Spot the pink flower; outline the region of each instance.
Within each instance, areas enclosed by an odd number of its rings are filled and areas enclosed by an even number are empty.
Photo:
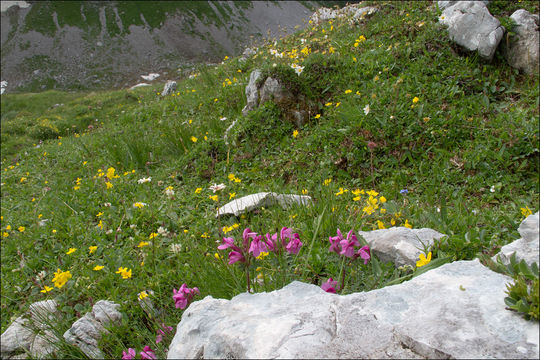
[[[294,236],[289,242],[286,247],[286,250],[290,253],[294,254],[298,254],[299,251],[302,245],[303,245],[299,238],[299,236],[296,232],[293,236]]]
[[[176,308],[184,309],[196,294],[200,294],[200,293],[197,287],[191,288],[193,289],[188,288],[186,284],[184,282],[184,285],[183,283],[178,291],[177,290],[173,288],[173,300],[174,298]]]
[[[254,258],[259,256],[261,252],[268,252],[268,249],[266,244],[263,240],[263,236],[255,236],[252,241],[248,252],[253,254]]]
[[[257,235],[257,233],[253,232],[252,232],[250,228],[246,228],[243,233],[243,245],[244,249],[249,249],[250,239],[254,239]]]
[[[269,252],[272,252],[276,250],[277,242],[277,233],[276,233],[270,237],[270,234],[267,233],[266,236],[266,244]]]
[[[163,342],[163,336],[165,336],[169,333],[171,333],[174,331],[173,327],[164,325],[162,322],[160,330],[159,328],[158,330],[158,334],[156,337],[156,344],[159,344],[162,340]]]
[[[353,230],[350,230],[347,236],[347,240],[341,240],[340,243],[342,250],[339,254],[349,257],[354,257],[355,251],[354,246],[358,246],[360,245],[355,234],[354,234]]]
[[[136,350],[132,348],[128,348],[127,354],[125,351],[123,351],[122,356],[122,360],[131,360],[135,359],[136,354]]]
[[[238,251],[231,251],[229,254],[229,260],[228,264],[230,265],[235,263],[236,262],[240,261],[241,262],[245,262],[246,260],[242,253]]]
[[[336,287],[338,282],[333,280],[334,279],[330,278],[326,282],[321,285],[321,288],[325,291],[331,293],[336,293]]]
[[[240,249],[238,246],[234,245],[234,238],[230,237],[228,238],[223,238],[223,244],[222,244],[219,246],[218,247],[219,250],[223,250],[229,248],[234,249],[232,250],[240,251]]]
[[[337,236],[333,237],[329,237],[329,240],[331,244],[329,250],[330,252],[334,252],[339,254],[341,251],[340,241],[344,240],[344,239],[339,229],[337,229]]]
[[[360,248],[354,256],[355,260],[357,257],[361,257],[364,261],[364,265],[368,263],[371,257],[370,252],[370,250],[368,246],[363,246],[365,247]]]
[[[286,246],[288,241],[285,239],[289,239],[292,238],[292,230],[284,226],[280,232],[280,237],[283,247],[285,247]]]
[[[146,346],[142,349],[144,350],[140,352],[141,358],[142,359],[156,359],[156,356],[154,352],[149,346]]]

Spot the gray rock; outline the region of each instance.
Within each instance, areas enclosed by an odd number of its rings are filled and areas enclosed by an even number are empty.
[[[476,1],[460,1],[455,4],[446,8],[439,19],[441,23],[447,26],[449,35],[452,40],[469,51],[478,51],[479,56],[490,61],[493,57],[498,45],[504,34],[504,28],[497,19],[490,14],[484,3]]]
[[[104,355],[98,347],[98,342],[104,332],[105,334],[109,333],[105,327],[111,323],[118,323],[122,320],[122,315],[117,309],[120,305],[104,300],[99,300],[93,307],[92,311],[87,313],[73,324],[71,328],[65,332],[63,336],[67,342],[78,347],[90,358],[97,359],[104,358]]]
[[[56,335],[51,331],[55,326],[56,322],[55,320],[58,315],[57,304],[54,300],[46,300],[31,304],[28,312],[24,315],[16,319],[1,336],[0,347],[1,358],[16,358],[16,354],[21,352],[28,353],[34,358],[43,358],[50,357],[52,353],[56,350],[55,344],[57,341]]]
[[[260,103],[263,104],[268,101],[271,101],[279,105],[287,106],[295,102],[294,95],[281,84],[280,81],[269,76],[265,81],[260,91]]]
[[[216,217],[227,215],[232,215],[237,216],[243,213],[248,212],[257,208],[275,205],[279,205],[286,208],[296,204],[301,205],[307,205],[312,203],[311,197],[305,195],[283,194],[279,194],[271,192],[261,192],[241,197],[232,201],[219,208],[217,212]]]
[[[539,72],[539,49],[540,37],[538,28],[539,24],[539,18],[538,14],[532,14],[523,9],[519,9],[511,15],[511,19],[515,21],[516,26],[512,31],[516,34],[511,36],[506,36],[502,43],[502,49],[505,57],[511,66],[523,71],[528,74],[534,74]]]
[[[440,10],[443,10],[449,7],[454,5],[460,1],[438,1],[438,6]],[[490,0],[482,0],[481,2],[485,5],[487,6],[490,2]]]
[[[366,18],[366,17],[375,13],[378,12],[378,8],[371,6],[366,6],[368,7],[363,7],[356,10],[355,11],[353,16],[353,20],[355,21],[359,21]]]
[[[538,322],[531,322],[504,308],[505,287],[511,278],[491,271],[475,260],[456,262],[439,267],[401,284],[371,291],[343,296],[326,293],[315,285],[294,282],[283,288],[269,293],[241,294],[229,300],[215,299],[209,296],[190,305],[183,315],[169,349],[168,358],[420,358],[538,358]]]
[[[361,231],[357,233],[363,236],[368,243],[372,252],[383,262],[392,262],[397,266],[410,265],[414,267],[421,253],[424,253],[424,247],[430,248],[433,244],[435,240],[441,239],[445,235],[429,228],[415,229],[411,229],[404,227],[393,227],[388,229],[382,229],[366,232]]]
[[[534,262],[539,263],[540,250],[539,239],[539,211],[535,214],[529,215],[519,226],[518,231],[523,238],[514,241],[502,247],[499,253],[491,258],[495,261],[499,257],[502,263],[506,265],[510,264],[510,258],[515,252],[517,261],[525,260],[525,261],[529,266]]]
[[[166,96],[173,93],[177,90],[177,83],[174,81],[169,80],[165,85],[163,90],[161,94],[162,96]]]
[[[260,69],[255,69],[250,75],[249,83],[246,87],[245,92],[247,100],[247,104],[242,110],[242,114],[247,117],[248,112],[254,110],[258,106],[259,102],[259,91],[257,86],[257,82],[262,74]]]
[[[240,62],[244,62],[256,54],[256,49],[250,48],[252,47],[247,47],[242,54],[241,58],[239,60]]]

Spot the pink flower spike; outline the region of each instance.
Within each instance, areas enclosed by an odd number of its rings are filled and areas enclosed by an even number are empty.
[[[234,246],[234,238],[230,237],[228,238],[223,238],[223,244],[222,244],[219,246],[218,247],[219,250],[223,250],[228,248]]]
[[[144,350],[140,352],[141,358],[142,359],[152,359],[150,360],[156,359],[156,356],[154,352],[149,346],[146,346],[142,349]]]
[[[353,258],[355,254],[354,251],[354,242],[352,241],[345,240],[341,240],[340,243],[342,250],[340,253],[342,255]]]
[[[283,227],[280,232],[280,237],[282,244],[284,247],[286,246],[288,241],[285,240],[287,239],[291,239],[292,237],[292,230],[286,227]]]
[[[250,238],[254,239],[257,235],[257,233],[253,232],[252,232],[250,228],[246,228],[243,233],[243,245],[244,249],[248,249],[249,244],[250,242]]]
[[[158,344],[163,340],[163,336],[161,334],[156,336],[156,341],[155,339],[156,344]]]
[[[248,253],[252,253],[254,257],[258,257],[259,256],[261,252],[268,252],[268,248],[263,240],[263,236],[256,236],[251,243]]]
[[[245,259],[241,252],[235,251],[231,251],[229,254],[229,260],[228,264],[230,265],[235,263],[236,262],[240,261],[241,262],[245,262]]]
[[[294,238],[292,238],[286,247],[286,250],[290,253],[294,254],[298,254],[299,251],[303,244],[302,243],[299,238],[299,236],[296,232],[294,235]]]
[[[266,242],[267,248],[269,252],[273,252],[276,250],[277,240],[277,233],[276,233],[270,237],[270,234],[267,233],[265,236],[266,236]]]
[[[347,239],[348,240],[353,243],[354,246],[360,246],[360,244],[358,240],[356,235],[352,229],[348,232]]]
[[[321,285],[321,288],[325,291],[331,293],[336,293],[336,287],[338,282],[333,280],[332,278],[329,278],[326,282]]]
[[[125,351],[123,351],[122,356],[122,360],[131,360],[135,359],[136,354],[136,350],[132,348],[128,348],[127,354]]]
[[[338,235],[334,237],[329,237],[330,246],[329,250],[330,252],[334,252],[338,254],[341,252],[340,241],[341,240]]]
[[[361,257],[364,261],[364,265],[366,265],[369,261],[371,257],[370,252],[370,250],[368,246],[363,246],[365,247],[360,248],[357,253],[356,255]]]

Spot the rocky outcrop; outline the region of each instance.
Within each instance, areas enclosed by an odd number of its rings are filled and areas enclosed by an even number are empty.
[[[262,192],[244,196],[228,203],[218,209],[216,217],[227,215],[232,215],[237,216],[243,213],[251,211],[258,208],[275,205],[279,205],[286,208],[296,204],[299,205],[307,205],[312,203],[311,197],[305,195],[283,194],[279,194],[271,192]]]
[[[438,1],[437,4],[440,10],[443,10],[449,7],[454,5],[460,1],[456,0],[453,0],[455,1]],[[481,0],[482,3],[487,6],[490,2],[490,0]]]
[[[161,94],[162,96],[166,96],[174,93],[177,89],[177,83],[174,81],[168,80],[170,81],[167,81]]]
[[[50,358],[56,349],[55,344],[57,340],[56,336],[53,330],[55,325],[55,320],[58,315],[57,305],[54,300],[46,300],[31,304],[28,312],[24,315],[17,318],[6,330],[1,336],[0,345],[1,359],[26,358],[27,353],[34,358]]]
[[[540,41],[539,28],[540,23],[538,14],[532,14],[523,9],[515,11],[510,18],[515,21],[516,26],[511,30],[512,34],[507,34],[502,42],[502,51],[510,66],[518,69],[528,74],[534,74],[539,72],[539,45]]]
[[[98,347],[98,342],[101,338],[103,334],[109,333],[106,328],[111,322],[117,324],[122,320],[122,315],[117,309],[120,305],[104,300],[99,300],[93,307],[92,311],[87,313],[73,324],[71,328],[65,332],[63,336],[67,342],[80,348],[89,358],[96,359],[103,359],[104,355]]]
[[[498,20],[490,14],[485,4],[479,1],[459,1],[452,5],[446,7],[439,19],[440,23],[447,26],[450,38],[459,45],[469,51],[477,51],[480,57],[490,61],[492,59],[505,31]]]
[[[362,7],[360,2],[356,4],[351,4],[339,9],[335,9],[327,8],[323,7],[318,9],[314,12],[310,18],[311,23],[316,25],[321,23],[327,21],[335,19],[347,17],[351,17],[351,22],[357,22],[378,11],[378,8],[372,6]]]
[[[506,310],[504,302],[506,284],[513,279],[490,270],[476,260],[454,262],[429,271],[404,283],[376,290],[343,296],[327,293],[315,285],[294,282],[283,288],[269,293],[241,294],[230,300],[216,299],[209,296],[190,305],[183,315],[169,349],[168,359],[185,358],[538,358],[538,323],[527,321],[517,314]]]
[[[256,69],[250,74],[250,78],[247,86],[246,87],[245,92],[247,100],[247,105],[242,109],[242,113],[245,117],[251,111],[257,108],[259,101],[259,91],[257,83],[262,74],[261,70]]]
[[[393,262],[396,267],[406,265],[410,265],[414,267],[421,253],[425,253],[424,248],[429,249],[433,244],[435,240],[441,239],[445,235],[429,228],[415,229],[411,229],[404,227],[394,227],[387,229],[383,229],[366,232],[361,231],[357,233],[363,236],[368,243],[372,252],[383,262]]]
[[[518,232],[522,235],[520,239],[516,240],[509,244],[502,247],[499,253],[493,256],[492,260],[496,261],[497,257],[499,257],[502,263],[506,265],[510,264],[510,257],[515,253],[517,262],[524,260],[529,266],[534,262],[539,263],[540,252],[539,247],[539,235],[540,231],[539,226],[539,211],[536,214],[530,215],[519,225]]]

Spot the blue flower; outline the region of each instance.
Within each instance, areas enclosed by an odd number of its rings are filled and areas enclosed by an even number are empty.
[[[408,190],[406,189],[402,189],[401,191],[400,189],[400,194],[406,195],[407,193],[408,195]]]

